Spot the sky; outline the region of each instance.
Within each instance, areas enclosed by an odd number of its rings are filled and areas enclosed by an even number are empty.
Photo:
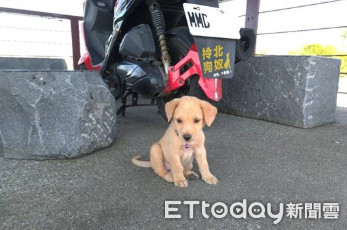
[[[39,17],[25,16],[14,14],[0,13],[0,56],[51,56],[66,57],[70,58],[72,55],[70,33],[70,25],[67,20],[45,19]],[[262,33],[313,28],[329,27],[334,26],[347,26],[347,0],[343,1],[285,11],[282,11],[260,14],[259,18],[258,33]],[[347,53],[347,39],[344,40],[340,37],[346,28],[309,32],[295,33],[272,35],[259,35],[257,39],[257,53],[274,54],[280,54],[285,55],[291,50],[296,50],[307,44],[318,43],[324,45],[328,44],[336,47],[341,52]],[[0,7],[16,8],[81,16],[83,15],[83,4],[84,0],[61,0],[57,1],[47,0],[0,0]],[[260,12],[270,10],[282,8],[315,3],[329,0],[261,0],[260,7]],[[246,8],[246,0],[235,0],[222,4],[222,7],[233,15],[244,15]],[[244,22],[244,17],[239,17],[241,24]]]

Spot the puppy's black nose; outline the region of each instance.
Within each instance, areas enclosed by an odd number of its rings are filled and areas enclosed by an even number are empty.
[[[186,141],[189,141],[191,139],[191,135],[189,134],[184,134],[183,137]]]

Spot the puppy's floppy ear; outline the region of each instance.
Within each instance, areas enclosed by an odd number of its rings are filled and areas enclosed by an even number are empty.
[[[217,108],[208,102],[201,100],[201,105],[204,116],[204,120],[207,126],[211,126],[217,114]]]
[[[179,98],[175,98],[177,99],[174,99],[170,101],[165,104],[165,111],[167,116],[168,122],[170,122],[172,118],[174,111],[178,104],[180,99]]]

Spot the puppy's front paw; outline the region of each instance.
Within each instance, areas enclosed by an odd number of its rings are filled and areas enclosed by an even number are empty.
[[[211,174],[211,175],[208,176],[203,178],[204,181],[209,184],[217,184],[218,182],[217,178]]]
[[[165,180],[170,183],[173,183],[173,178],[171,174],[172,173],[167,173],[164,177]]]
[[[175,186],[180,187],[187,187],[188,185],[188,181],[184,178],[185,179],[175,180],[174,182]]]

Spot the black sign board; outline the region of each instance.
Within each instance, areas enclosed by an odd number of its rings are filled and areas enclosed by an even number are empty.
[[[232,78],[234,74],[235,50],[236,40],[220,38],[202,37],[198,36],[194,36],[195,41],[199,55],[200,62],[204,78]]]

